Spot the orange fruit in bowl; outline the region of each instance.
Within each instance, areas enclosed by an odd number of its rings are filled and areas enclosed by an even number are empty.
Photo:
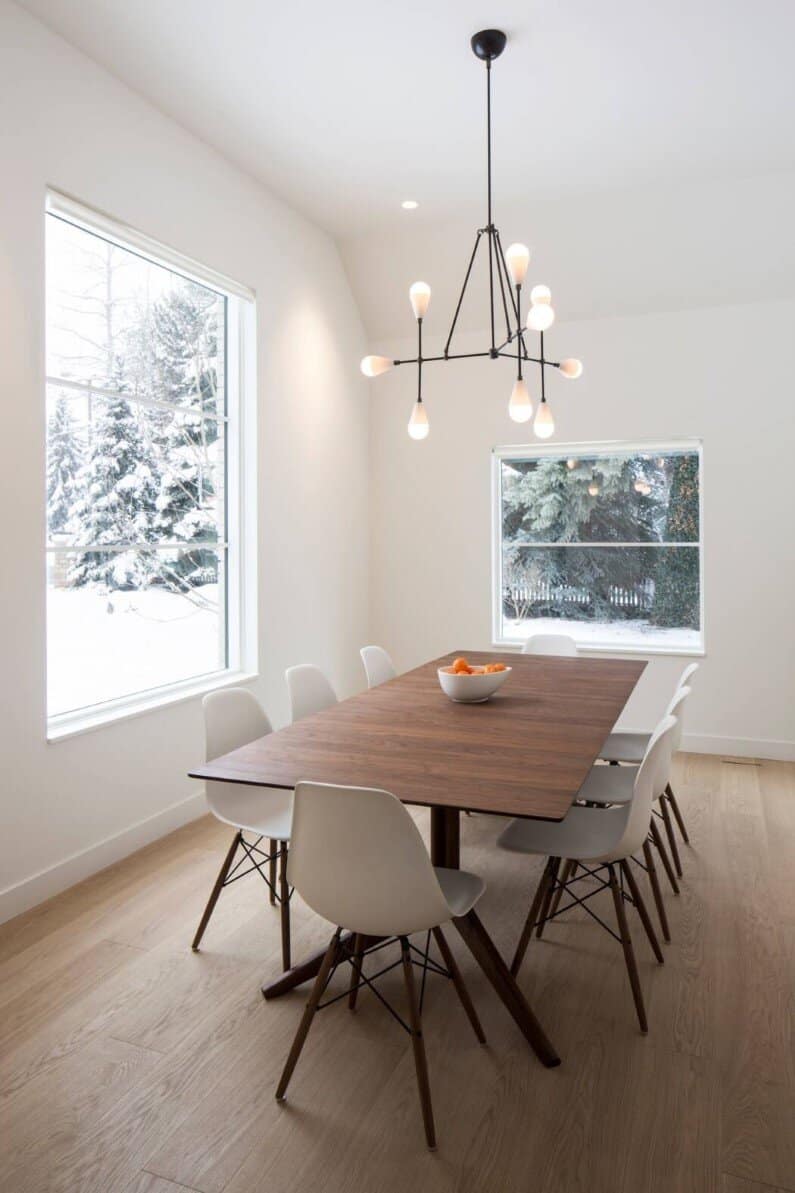
[[[452,671],[464,671],[468,669],[469,665],[465,657],[460,657],[455,659],[452,665]]]

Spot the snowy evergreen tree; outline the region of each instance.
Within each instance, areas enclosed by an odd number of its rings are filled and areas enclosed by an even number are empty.
[[[157,448],[160,461],[160,480],[155,527],[162,539],[189,543],[215,541],[218,536],[218,518],[213,479],[215,446],[219,430],[215,419],[202,416],[216,413],[218,400],[218,296],[203,288],[189,284],[168,294],[156,303],[152,313],[152,347],[157,396],[178,408],[173,415],[165,415]],[[217,555],[213,549],[187,548],[169,561],[164,582],[187,588],[217,581]]]
[[[158,488],[157,470],[142,423],[148,413],[134,408],[124,396],[123,365],[118,361],[114,378],[119,397],[96,399],[86,460],[76,478],[77,497],[71,513],[77,544],[94,546],[155,541],[154,523]],[[90,551],[79,556],[70,574],[71,582],[77,586],[89,583],[101,584],[110,589],[146,587],[157,573],[158,564],[155,553],[132,549],[128,551]]]
[[[672,547],[660,550],[655,579],[655,597],[651,615],[652,622],[657,626],[699,628],[700,618],[699,550],[695,547]],[[664,540],[673,543],[697,543],[699,536],[699,507],[698,458],[694,455],[674,456]]]
[[[76,479],[82,464],[82,452],[81,445],[75,434],[75,424],[66,398],[58,397],[49,419],[47,461],[47,509],[48,531],[50,536],[67,533],[70,528],[73,506],[76,499]]]

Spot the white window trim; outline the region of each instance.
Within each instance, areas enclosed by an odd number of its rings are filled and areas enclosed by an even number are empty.
[[[256,292],[219,272],[204,266],[152,238],[59,192],[48,190],[45,212],[60,216],[91,233],[97,233],[204,286],[218,291],[227,298],[227,340],[237,344],[238,352],[227,352],[227,411],[216,421],[226,424],[227,440],[225,497],[227,525],[226,538],[212,545],[226,554],[227,604],[220,612],[219,625],[227,637],[227,667],[216,671],[46,718],[46,741],[55,742],[202,695],[210,690],[255,680],[258,674],[257,585],[256,370]]]
[[[689,437],[680,439],[637,441],[574,442],[547,444],[500,445],[492,449],[492,552],[491,585],[492,623],[491,636],[493,648],[521,651],[522,645],[517,639],[504,637],[502,633],[502,548],[501,465],[503,461],[564,455],[611,456],[618,454],[661,454],[686,451],[699,455],[699,542],[687,545],[699,548],[700,642],[694,647],[679,646],[619,644],[608,641],[580,640],[573,635],[579,651],[584,654],[615,654],[642,657],[661,655],[677,657],[702,657],[706,656],[704,581],[704,481],[703,444],[701,439]],[[559,547],[563,544],[534,543],[527,545]],[[611,543],[605,545],[620,546],[625,544]],[[656,544],[630,544],[648,546]]]

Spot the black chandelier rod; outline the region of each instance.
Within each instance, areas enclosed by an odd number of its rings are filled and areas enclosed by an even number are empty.
[[[441,361],[478,358],[493,358],[503,357],[513,360],[517,359],[514,352],[505,351],[508,345],[508,340],[500,348],[496,349],[494,353],[490,350],[469,353],[436,355],[410,358],[393,359],[390,364],[397,366],[408,364],[423,364]],[[560,363],[541,357],[530,356],[525,349],[522,353],[522,360],[526,363],[535,363],[555,368],[560,368]]]
[[[489,240],[489,285],[490,307],[491,346],[492,352],[496,351],[495,332],[493,263],[494,233],[492,214],[492,141],[491,118],[491,59],[487,59],[486,63],[487,85],[487,177],[488,219],[487,223]]]

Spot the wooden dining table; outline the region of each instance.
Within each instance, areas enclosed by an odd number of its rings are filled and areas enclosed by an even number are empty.
[[[644,661],[457,651],[432,661],[193,769],[192,778],[291,789],[302,780],[387,789],[406,804],[430,807],[432,861],[436,866],[460,867],[460,814],[467,811],[561,822],[570,809],[644,669]],[[541,1062],[550,1067],[561,1061],[475,910],[452,922]],[[454,703],[441,692],[436,670],[463,654],[474,666],[501,660],[513,670],[498,692],[484,704]],[[274,998],[316,976],[325,950],[320,950],[262,987],[265,998]]]

